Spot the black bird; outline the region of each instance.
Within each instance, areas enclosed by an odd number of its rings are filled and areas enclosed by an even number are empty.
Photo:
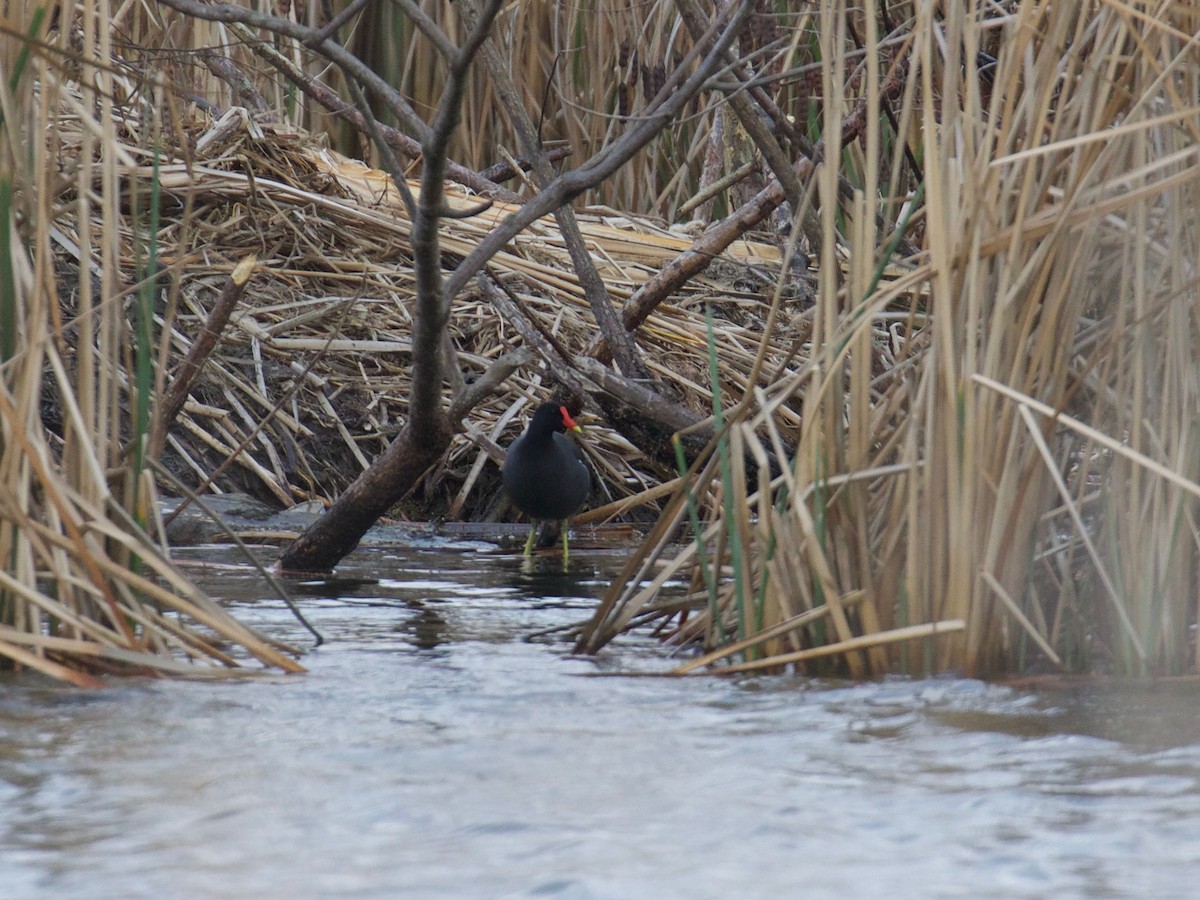
[[[568,534],[565,521],[581,507],[590,493],[591,479],[589,471],[577,446],[564,435],[565,430],[581,431],[564,406],[548,401],[536,408],[525,433],[511,444],[507,452],[502,474],[503,486],[510,500],[533,521],[524,551],[525,555],[531,555],[539,521],[552,520],[562,521],[563,565],[568,561]]]

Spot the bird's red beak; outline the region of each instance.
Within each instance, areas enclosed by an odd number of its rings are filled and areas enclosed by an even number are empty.
[[[568,430],[581,430],[580,426],[573,420],[565,406],[560,406],[560,411],[562,418],[564,424]]]

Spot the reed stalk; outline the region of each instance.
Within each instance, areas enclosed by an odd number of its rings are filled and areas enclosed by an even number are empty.
[[[1132,17],[1104,2],[1072,6],[1027,0],[1004,10],[983,3],[906,5],[910,17],[886,36],[876,4],[822,3],[804,43],[824,66],[805,126],[824,151],[815,186],[822,230],[809,362],[764,391],[726,394],[725,425],[757,444],[782,473],[768,484],[746,485],[726,468],[718,485],[687,484],[693,496],[715,486],[724,500],[694,531],[705,546],[685,551],[720,575],[717,594],[744,590],[737,580],[752,571],[759,610],[747,619],[732,606],[703,610],[688,627],[707,631],[709,671],[835,665],[851,675],[955,670],[987,675],[1029,665],[1128,674],[1195,673],[1200,534],[1195,511],[1199,398],[1194,378],[1198,162],[1191,147],[1200,128],[1195,10],[1176,6]],[[877,280],[904,234],[924,248],[904,263],[904,293]],[[902,94],[887,95],[885,39],[911,47]],[[775,434],[780,413],[796,403],[803,409],[803,432],[794,447]],[[614,584],[609,601],[617,610],[646,600],[636,585]],[[730,626],[757,621],[798,623],[781,634],[765,623],[759,640]],[[733,534],[746,541],[749,569],[734,569]],[[768,636],[792,643],[752,660]],[[861,34],[864,53],[857,57],[851,31]]]
[[[5,79],[0,141],[0,435],[0,662],[90,687],[107,673],[208,675],[273,668],[297,673],[296,651],[271,641],[242,625],[175,571],[166,548],[149,536],[156,494],[143,456],[154,404],[154,295],[161,195],[152,177],[143,237],[145,278],[126,311],[130,270],[122,245],[123,211],[146,194],[128,166],[142,152],[158,161],[149,135],[159,127],[153,107],[133,102],[139,117],[125,120],[146,138],[146,146],[130,146],[118,137],[118,97],[137,86],[113,64],[117,25],[107,0],[61,11],[54,32],[46,32],[45,7],[20,2],[8,10],[17,30],[0,38],[0,71]]]

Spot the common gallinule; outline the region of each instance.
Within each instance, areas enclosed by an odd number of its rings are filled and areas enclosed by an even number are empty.
[[[531,555],[539,521],[546,520],[562,521],[563,562],[568,561],[568,534],[565,521],[580,508],[590,493],[590,475],[579,448],[563,434],[567,429],[581,431],[564,406],[552,401],[540,405],[535,411],[524,434],[513,442],[507,451],[502,474],[504,488],[511,501],[532,520],[532,527],[524,549],[525,555]]]

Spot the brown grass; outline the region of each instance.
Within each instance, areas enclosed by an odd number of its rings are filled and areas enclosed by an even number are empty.
[[[705,661],[742,660],[717,671],[813,664],[836,647],[839,670],[858,676],[893,671],[1004,671],[1032,664],[1132,673],[1194,672],[1197,587],[1195,309],[1196,200],[1200,174],[1193,148],[1198,131],[1196,13],[1188,7],[1152,14],[1121,4],[1024,2],[1005,9],[948,7],[942,20],[926,5],[906,27],[913,38],[907,90],[895,113],[901,132],[921,154],[923,196],[894,193],[904,181],[900,152],[885,153],[875,53],[869,52],[857,89],[826,75],[822,134],[834,141],[856,101],[867,102],[865,137],[839,154],[861,190],[844,231],[836,216],[833,166],[822,169],[818,199],[823,217],[819,296],[810,364],[765,391],[729,394],[728,469],[689,482],[694,495],[714,488],[732,497],[699,538],[707,564],[689,547],[663,571],[709,571],[707,610],[680,627],[677,640],[701,637],[715,650]],[[902,282],[929,314],[899,321],[889,314],[894,287],[873,283],[881,243],[871,212],[916,204],[925,249]],[[645,610],[655,594],[637,582],[654,570],[632,563],[582,637],[594,649]],[[829,73],[842,70],[849,7],[823,3],[818,30]],[[794,455],[776,433],[780,407],[802,401],[804,434]],[[745,480],[741,448],[787,469],[772,482]],[[982,77],[974,50],[998,46],[995,69]],[[881,370],[877,363],[885,347],[894,362]],[[836,261],[848,257],[844,280]]]

